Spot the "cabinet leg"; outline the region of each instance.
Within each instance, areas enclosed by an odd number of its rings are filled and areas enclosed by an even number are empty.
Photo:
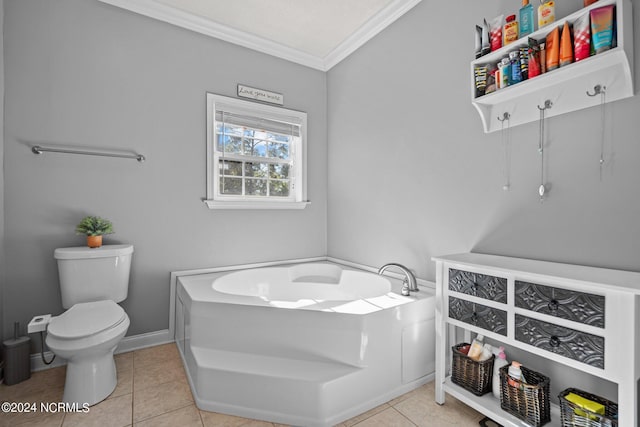
[[[436,356],[435,379],[435,402],[441,405],[445,403],[444,383],[447,372],[447,348],[448,334],[450,333],[450,329],[442,319],[442,316],[437,316],[436,321]]]
[[[619,412],[618,415],[618,426],[638,426],[638,401],[640,384],[636,381],[627,381],[627,382],[619,384],[618,401]]]
[[[437,340],[436,349],[436,360],[435,383],[435,402],[441,405],[445,403],[445,394],[444,390],[445,370],[444,355],[442,351],[441,351],[444,346],[440,343],[440,340]]]

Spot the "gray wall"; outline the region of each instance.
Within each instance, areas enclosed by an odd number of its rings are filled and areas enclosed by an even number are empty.
[[[322,255],[326,254],[326,74],[284,61],[91,0],[6,0],[5,5],[5,173],[4,178],[6,273],[4,316],[4,336],[15,319],[26,323],[34,314],[62,312],[54,253],[56,247],[85,245],[83,237],[74,235],[75,224],[87,213],[112,219],[117,234],[107,236],[106,243],[128,242],[135,246],[129,295],[123,305],[132,320],[128,335],[160,330],[168,327],[169,271]],[[238,82],[284,94],[285,107],[308,112],[308,195],[313,203],[303,211],[212,211],[201,201],[206,195],[205,92],[234,96]],[[35,143],[138,151],[148,158],[143,164],[128,160],[46,153],[36,157],[28,148]]]
[[[4,221],[5,216],[4,213],[4,135],[0,131],[0,339],[2,336],[1,332],[4,330],[4,299],[5,277],[5,253],[4,244],[5,240]],[[0,129],[4,128],[4,43],[3,39],[4,17],[4,0],[0,0],[0,101]]]
[[[546,201],[540,204],[537,192],[539,183],[538,122],[512,128],[511,191],[503,191],[504,154],[499,133],[483,134],[480,118],[470,102],[469,62],[473,57],[473,29],[483,16],[490,18],[508,10],[516,11],[516,1],[464,2],[464,6],[426,0],[334,68],[328,72],[329,185],[328,250],[331,256],[376,266],[392,261],[404,263],[424,278],[435,281],[435,267],[431,256],[470,251],[640,271],[640,168],[638,162],[640,158],[640,96],[607,105],[610,141],[607,147],[609,158],[601,182],[599,173],[600,133],[600,109],[593,108],[548,119],[547,172],[551,190]],[[552,400],[563,389],[572,385],[616,400],[616,385],[590,377],[556,363],[508,347],[508,356],[552,377]],[[640,82],[640,6],[634,8],[635,82]],[[579,8],[583,1],[558,2],[560,17]]]
[[[504,157],[500,133],[484,134],[478,114],[470,102],[469,62],[473,57],[473,28],[484,17],[490,18],[520,6],[512,1],[489,0],[456,6],[449,2],[424,1],[328,73],[329,184],[328,241],[329,255],[371,265],[381,265],[392,260],[406,264],[425,279],[436,279],[431,256],[472,251],[640,271],[640,189],[639,96],[607,105],[610,160],[599,179],[600,109],[593,108],[548,119],[547,175],[551,190],[545,203],[539,203],[537,191],[539,185],[538,122],[512,128],[511,191],[503,192]],[[634,4],[636,82],[640,82],[640,6]],[[583,0],[557,2],[560,17],[580,8]]]

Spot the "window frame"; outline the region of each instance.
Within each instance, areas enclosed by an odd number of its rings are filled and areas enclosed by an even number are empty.
[[[307,114],[303,112],[210,93],[206,93],[207,129],[206,133],[207,147],[207,196],[205,203],[211,209],[303,209],[310,203],[307,199]],[[219,193],[220,177],[218,164],[220,157],[216,142],[216,114],[217,110],[294,124],[300,127],[300,137],[290,146],[292,169],[289,197],[273,196],[225,195]],[[250,156],[240,155],[245,161],[250,160]],[[231,155],[228,160],[234,161],[237,156]]]

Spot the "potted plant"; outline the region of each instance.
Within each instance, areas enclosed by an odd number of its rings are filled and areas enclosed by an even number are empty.
[[[112,224],[109,220],[94,216],[87,216],[81,220],[79,224],[76,227],[76,233],[80,235],[87,235],[87,245],[91,248],[96,248],[102,246],[102,236],[106,234],[110,234],[114,233]]]

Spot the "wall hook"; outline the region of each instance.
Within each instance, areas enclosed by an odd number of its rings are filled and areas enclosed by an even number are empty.
[[[597,85],[595,86],[594,87],[594,92],[593,94],[588,91],[586,91],[586,94],[591,97],[593,97],[598,95],[603,94],[606,92],[606,86]]]
[[[552,108],[553,104],[550,100],[546,100],[544,104],[544,107],[540,107],[540,105],[538,105],[538,109],[541,111]]]
[[[502,119],[499,115],[497,118],[500,122],[503,122],[507,120],[510,120],[510,114],[508,112],[504,112]]]

